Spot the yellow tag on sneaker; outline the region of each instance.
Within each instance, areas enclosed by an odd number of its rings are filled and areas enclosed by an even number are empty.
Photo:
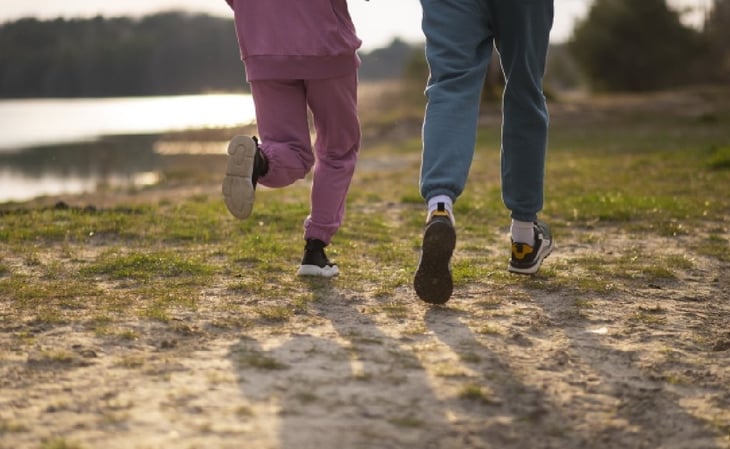
[[[512,243],[512,253],[514,258],[518,260],[523,260],[530,254],[534,251],[533,247],[527,244],[521,243]]]

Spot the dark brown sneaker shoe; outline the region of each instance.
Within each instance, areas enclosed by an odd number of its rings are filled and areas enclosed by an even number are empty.
[[[420,258],[414,280],[414,288],[419,298],[424,301],[431,304],[445,304],[449,299],[453,290],[453,283],[450,262],[456,243],[456,234],[452,219],[441,202],[432,214],[425,228]]]

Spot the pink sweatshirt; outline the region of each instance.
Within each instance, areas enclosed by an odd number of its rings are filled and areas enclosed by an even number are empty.
[[[267,79],[318,79],[343,76],[357,69],[359,61],[356,51],[361,45],[348,11],[347,0],[226,0],[234,11],[235,25],[242,59],[245,65],[248,80]]]

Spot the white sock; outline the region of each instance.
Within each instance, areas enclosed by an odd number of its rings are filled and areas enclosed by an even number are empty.
[[[530,221],[519,221],[513,219],[511,225],[511,237],[514,242],[525,243],[534,246],[535,242],[534,229],[534,223]]]
[[[444,207],[449,214],[453,225],[455,225],[455,220],[453,212],[453,202],[449,196],[443,195],[438,195],[433,197],[428,200],[428,207],[427,222],[433,213],[437,208],[439,203],[443,203]]]

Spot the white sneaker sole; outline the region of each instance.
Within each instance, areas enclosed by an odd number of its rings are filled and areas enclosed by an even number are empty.
[[[339,268],[335,265],[323,267],[320,267],[316,265],[300,265],[297,276],[314,276],[330,278],[339,275]]]
[[[230,142],[228,148],[228,156],[225,176],[222,185],[222,191],[225,203],[231,214],[240,219],[245,219],[251,214],[255,198],[255,190],[252,181],[256,148],[256,144],[250,136],[236,136]]]

